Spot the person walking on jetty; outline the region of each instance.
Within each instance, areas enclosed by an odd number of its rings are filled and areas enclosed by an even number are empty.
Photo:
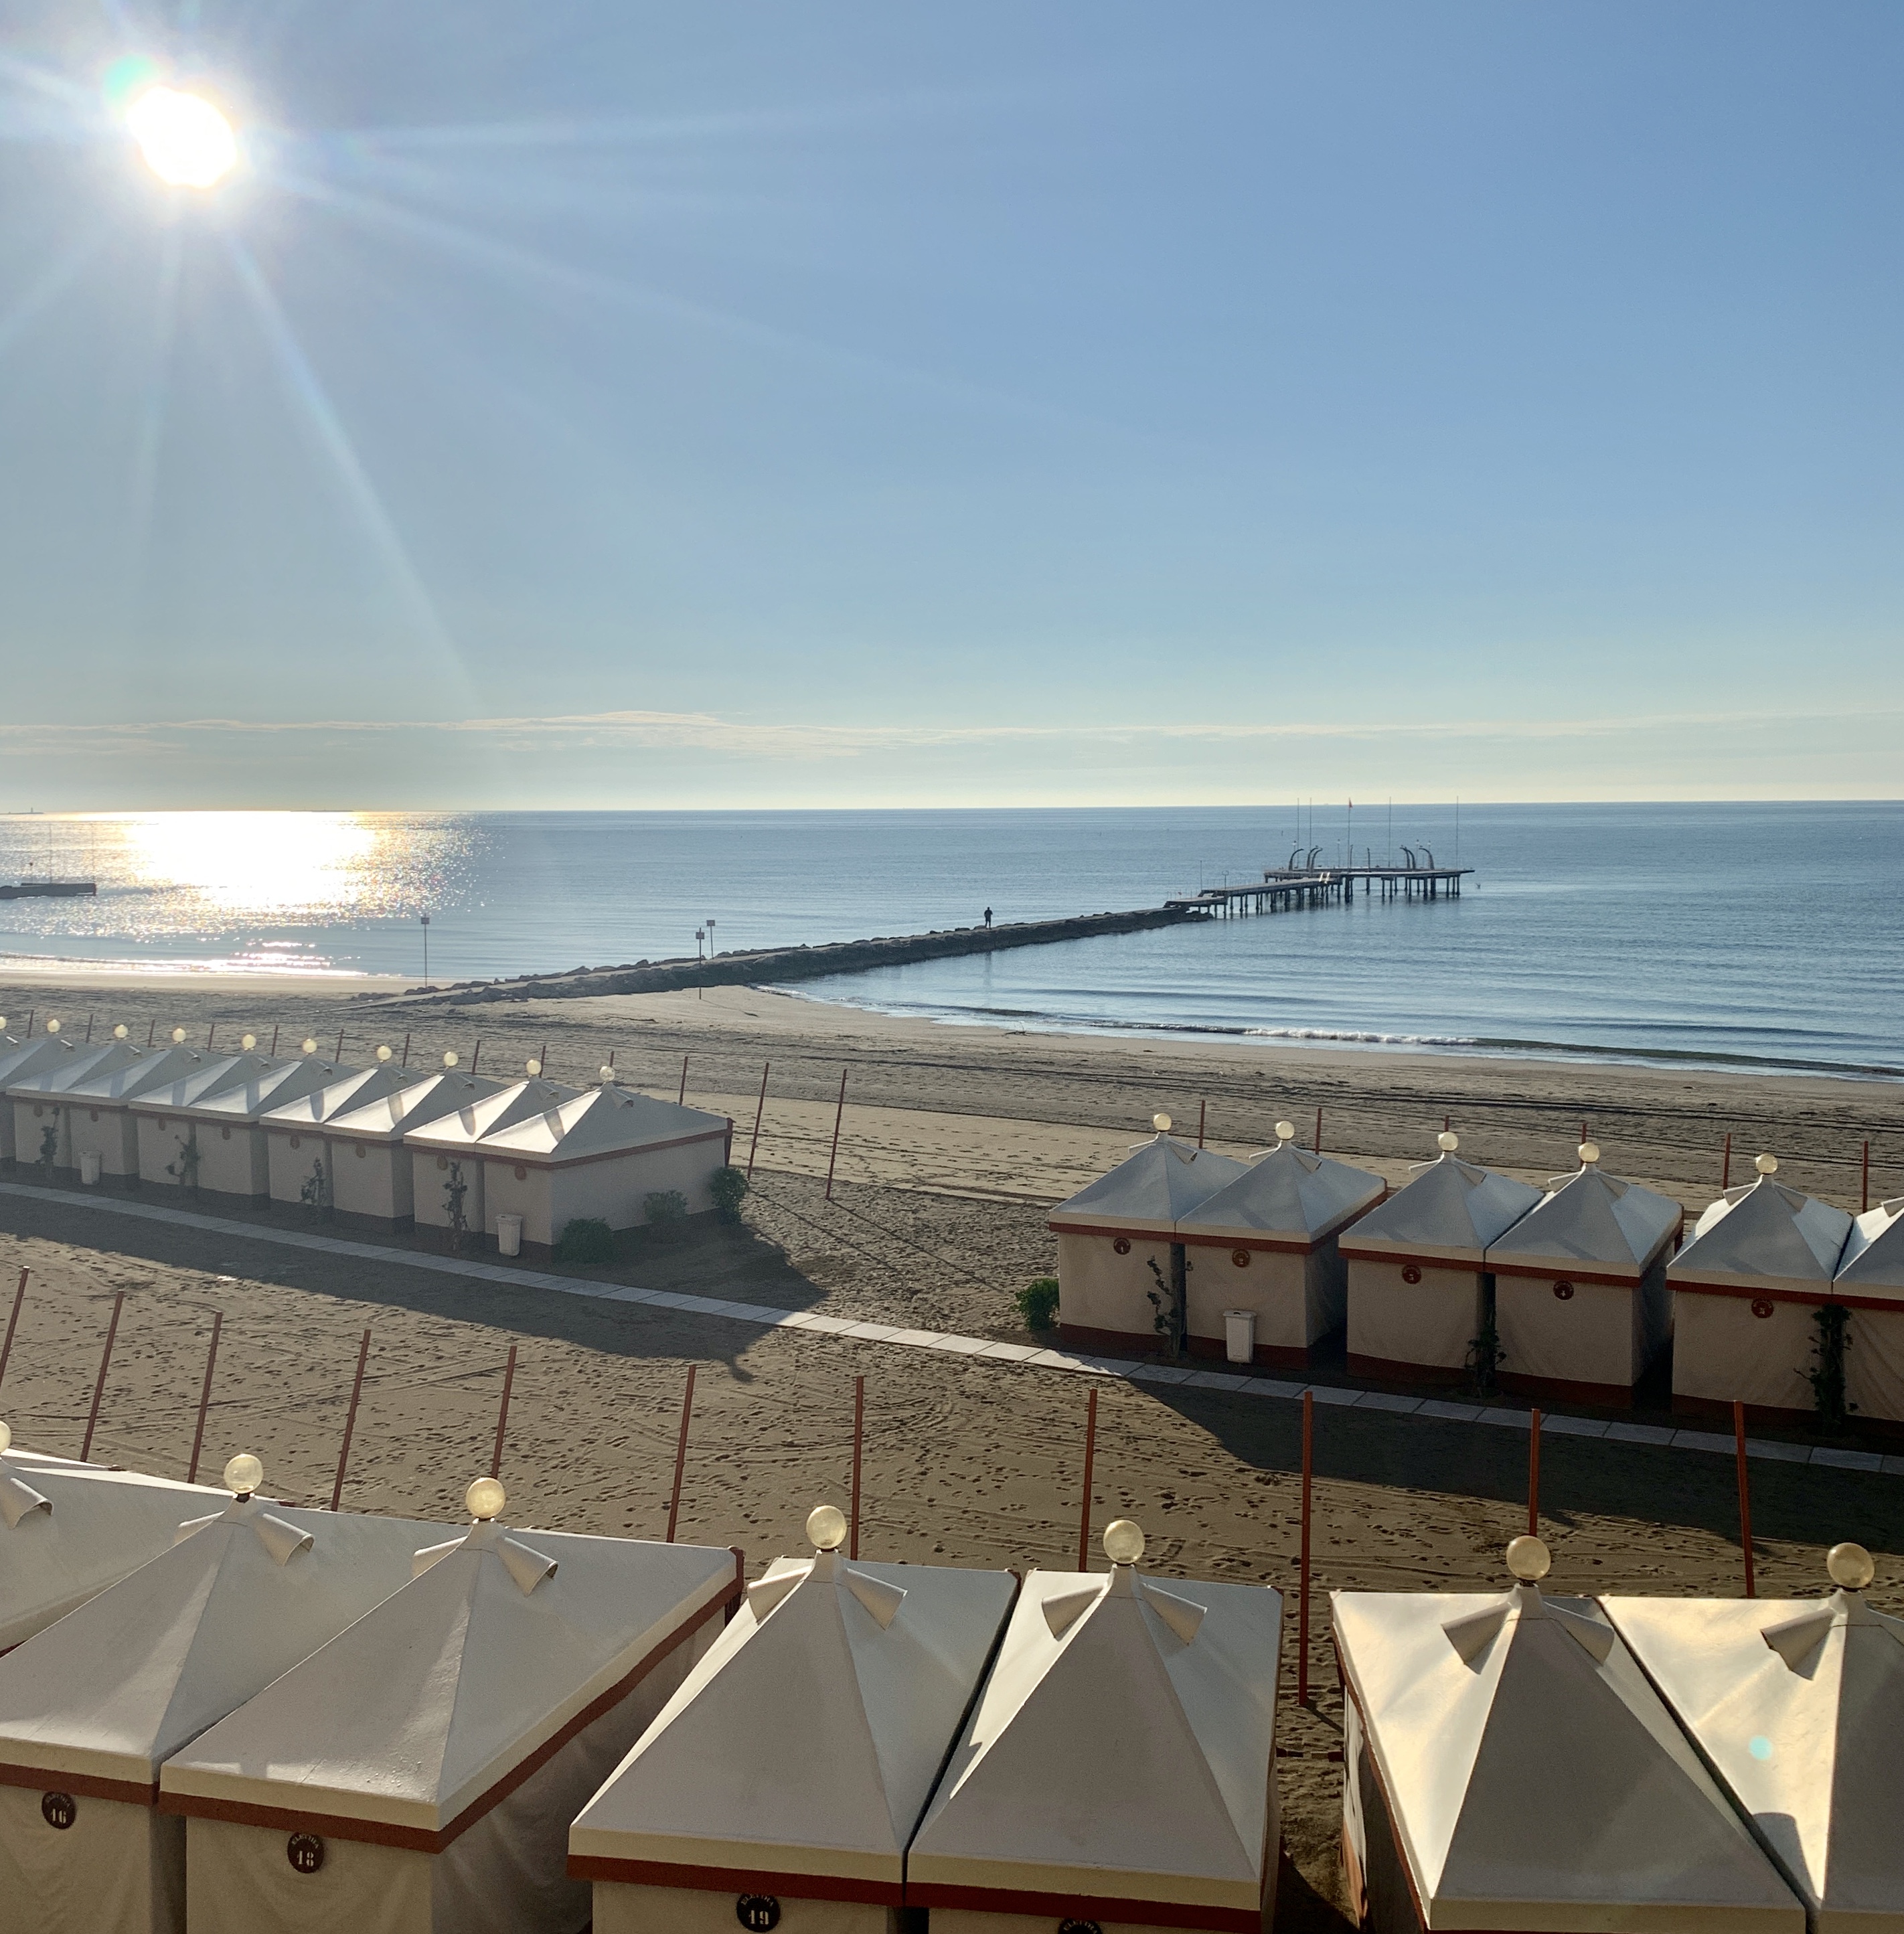
[[[993,923],[993,912],[992,908],[988,905],[984,911],[984,926],[988,931],[992,928]]]

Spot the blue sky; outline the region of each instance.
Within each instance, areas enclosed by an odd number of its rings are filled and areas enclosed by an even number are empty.
[[[1897,796],[1903,692],[1897,92],[1904,17],[1893,5],[1003,5],[680,8],[627,0],[209,0],[164,8],[13,0],[0,26],[0,806],[1233,803],[1314,794],[1476,798]],[[104,101],[107,70],[132,54],[228,109],[246,150],[239,173],[204,195],[162,188]]]

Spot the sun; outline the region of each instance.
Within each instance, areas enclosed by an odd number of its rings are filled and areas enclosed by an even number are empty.
[[[152,86],[138,95],[126,112],[126,123],[147,164],[161,180],[174,187],[206,189],[215,186],[233,170],[240,158],[234,130],[221,110],[202,96],[162,86]]]

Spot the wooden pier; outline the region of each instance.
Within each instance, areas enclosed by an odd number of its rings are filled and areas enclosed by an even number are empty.
[[[1171,910],[1219,918],[1279,912],[1354,899],[1359,881],[1362,891],[1386,899],[1459,897],[1463,880],[1475,869],[1418,865],[1333,867],[1294,866],[1265,869],[1261,881],[1204,888],[1197,894],[1169,899],[1164,904]]]

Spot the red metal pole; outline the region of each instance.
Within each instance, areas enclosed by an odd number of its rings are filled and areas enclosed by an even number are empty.
[[[756,1120],[754,1128],[746,1173],[750,1182],[753,1173],[764,1111],[764,1101],[770,1062],[764,1063],[757,1108]]]
[[[208,1029],[207,1052],[210,1051],[215,1038],[216,1023],[215,1020],[210,1025]]]
[[[865,1378],[863,1374],[856,1378],[854,1420],[851,1494],[851,1514],[848,1559],[857,1560],[859,1556],[859,1541]]]
[[[1321,1144],[1322,1108],[1319,1104],[1317,1109],[1313,1152],[1319,1156]]]
[[[155,1015],[149,1023],[148,1049],[152,1046],[155,1034],[156,1019]]]
[[[341,1062],[342,1047],[345,1036],[344,1029],[340,1029],[333,1055],[333,1062]]]
[[[406,1068],[408,1055],[411,1048],[411,1032],[406,1032],[402,1057],[399,1065],[401,1068]]]
[[[1092,1505],[1092,1486],[1095,1429],[1098,1393],[1094,1387],[1089,1393],[1087,1413],[1083,1491],[1079,1543],[1078,1571],[1081,1572],[1089,1570],[1089,1541]]]
[[[843,1104],[847,1080],[847,1070],[842,1068],[842,1077],[824,1198],[831,1200],[836,1163],[843,1116]]]
[[[4,1344],[0,1344],[0,1381],[3,1381],[30,1272],[29,1269],[23,1267],[20,1270],[16,1293],[5,1333]]]
[[[1860,1200],[1860,1214],[1868,1212],[1869,1188],[1869,1143],[1867,1138],[1862,1144],[1862,1166]]]
[[[276,1059],[282,1024],[274,1024],[274,1029],[270,1055],[271,1058]]]
[[[1756,1597],[1753,1542],[1751,1525],[1749,1483],[1747,1459],[1744,1404],[1736,1399],[1733,1404],[1741,1541],[1744,1562],[1745,1595],[1749,1599]]]
[[[666,1539],[668,1543],[674,1542],[684,1472],[697,1366],[689,1365],[682,1411]]]
[[[125,1295],[122,1291],[116,1294],[93,1396],[81,1451],[80,1462],[89,1462],[90,1453],[114,1342]]]
[[[1732,1137],[1728,1131],[1725,1137],[1722,1181],[1722,1194],[1729,1188],[1729,1178]]]
[[[1305,1707],[1308,1704],[1310,1559],[1313,1448],[1313,1393],[1305,1390],[1303,1399],[1298,1631],[1298,1704]]]
[[[1207,1098],[1200,1101],[1199,1128],[1198,1145],[1200,1150],[1205,1146],[1205,1132],[1207,1117]]]
[[[92,1011],[89,1011],[84,1040],[85,1044],[89,1044],[95,1020],[95,1014]]]
[[[371,1330],[366,1327],[361,1338],[360,1351],[334,1482],[330,1506],[333,1513],[339,1508],[371,1336]]]
[[[221,1312],[215,1312],[213,1327],[198,1411],[187,1482],[196,1483],[222,1321]]]
[[[687,1054],[684,1054],[682,1067],[677,1100],[677,1105],[685,1104],[685,1091],[689,1057]]]
[[[490,1477],[499,1478],[505,1437],[508,1417],[518,1346],[513,1344],[510,1346],[505,1369],[505,1375],[493,1454]]]
[[[478,1037],[475,1041],[471,1065],[471,1075],[474,1076],[479,1063],[482,1038]]]
[[[1528,1494],[1528,1535],[1538,1537],[1539,1530],[1539,1490],[1541,1411],[1537,1408],[1532,1411],[1530,1426],[1529,1490]]]

